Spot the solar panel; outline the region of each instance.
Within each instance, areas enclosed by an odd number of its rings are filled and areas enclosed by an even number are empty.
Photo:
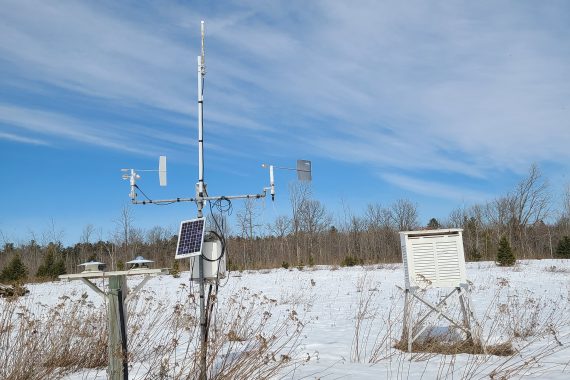
[[[175,259],[187,258],[188,257],[197,256],[201,254],[202,246],[204,237],[205,221],[202,217],[197,219],[189,220],[181,222],[176,252]]]

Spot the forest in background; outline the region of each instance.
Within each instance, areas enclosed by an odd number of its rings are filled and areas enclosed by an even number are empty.
[[[310,184],[301,182],[291,184],[289,190],[290,215],[277,216],[270,224],[262,224],[260,205],[253,200],[245,201],[236,209],[233,228],[229,227],[228,216],[233,206],[229,201],[213,203],[209,208],[213,211],[207,215],[207,225],[226,236],[229,270],[239,270],[284,267],[302,267],[322,264],[335,265],[351,265],[401,262],[399,231],[429,228],[462,228],[466,261],[495,260],[501,238],[507,238],[517,259],[570,258],[570,185],[560,194],[552,194],[544,177],[536,165],[532,165],[527,174],[509,193],[483,203],[452,210],[446,220],[430,219],[428,225],[420,226],[418,220],[418,204],[406,199],[400,199],[387,206],[376,203],[369,204],[361,215],[356,215],[346,206],[339,215],[333,215],[322,202],[313,198]],[[115,221],[115,229],[104,239],[101,231],[90,225],[85,226],[79,242],[71,246],[61,244],[61,232],[56,232],[55,226],[39,239],[33,236],[26,242],[17,244],[0,235],[3,241],[0,257],[0,282],[47,280],[57,278],[58,274],[79,272],[79,263],[94,260],[105,262],[109,270],[123,269],[126,262],[140,255],[155,261],[155,267],[173,267],[177,240],[176,232],[159,226],[146,230],[136,227],[131,206],[125,206]],[[180,270],[188,269],[188,260],[181,260],[178,264]]]

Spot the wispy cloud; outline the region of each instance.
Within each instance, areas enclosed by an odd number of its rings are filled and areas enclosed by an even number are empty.
[[[16,142],[25,144],[38,145],[43,145],[47,146],[50,145],[48,142],[37,139],[14,134],[0,131],[0,139],[8,140]]]
[[[420,178],[390,173],[383,173],[378,175],[389,183],[393,184],[399,187],[420,195],[433,197],[443,199],[452,200],[460,202],[471,202],[475,203],[484,201],[491,198],[489,194],[482,192],[467,189],[463,187],[443,184],[435,181],[424,180]]]
[[[44,140],[53,139],[59,140],[66,139],[77,142],[125,151],[129,151],[141,155],[149,155],[150,146],[132,146],[128,140],[128,135],[124,135],[108,128],[106,130],[99,125],[91,125],[86,121],[57,113],[34,109],[0,104],[0,124],[5,128],[9,128],[33,133],[37,136],[43,136]],[[1,133],[7,135],[13,135],[8,132]]]

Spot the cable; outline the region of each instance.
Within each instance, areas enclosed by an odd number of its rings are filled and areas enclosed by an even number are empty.
[[[227,245],[225,236],[223,232],[224,230],[224,222],[223,218],[219,221],[222,223],[222,227],[218,222],[217,218],[215,216],[213,208],[215,207],[217,209],[221,217],[225,213],[230,216],[232,212],[232,205],[231,200],[223,197],[215,201],[209,201],[210,212],[214,220],[216,227],[217,231],[219,231],[219,234],[215,231],[212,232],[217,236],[220,241],[222,245],[222,252],[220,256],[217,260],[221,260],[226,253]],[[219,264],[217,268],[216,281],[216,293],[220,285],[219,283],[220,269]],[[230,270],[226,267],[227,277],[226,285],[229,280],[229,274]],[[204,258],[208,261],[210,259]]]
[[[140,191],[143,196],[147,199],[150,204],[153,204],[159,206],[163,206],[173,204],[178,202],[175,201],[163,203],[154,203],[154,201],[147,196],[137,184],[133,185]]]
[[[222,214],[226,213],[228,216],[232,214],[233,210],[233,206],[231,200],[223,196],[213,201],[210,200],[209,203],[211,213],[213,213],[213,206],[216,206],[215,207],[220,214]]]
[[[123,307],[123,299],[122,290],[119,288],[117,291],[117,295],[118,309],[120,329],[121,342],[122,354],[123,378],[124,380],[128,380],[128,354],[127,335],[126,326],[125,313]]]

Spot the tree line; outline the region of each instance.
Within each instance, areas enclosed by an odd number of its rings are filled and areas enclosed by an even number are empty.
[[[227,211],[231,205],[217,207],[207,218],[209,227],[226,236],[229,269],[235,270],[318,265],[346,265],[401,262],[399,231],[427,228],[462,228],[465,252],[467,261],[494,260],[504,252],[506,242],[517,259],[570,258],[570,185],[558,196],[552,196],[547,182],[536,165],[532,165],[524,178],[508,193],[486,202],[452,210],[445,220],[430,219],[426,226],[419,225],[418,204],[406,199],[400,199],[388,205],[371,202],[359,216],[344,204],[339,215],[333,215],[322,202],[314,198],[310,184],[299,182],[291,184],[289,190],[290,214],[277,216],[271,223],[263,224],[260,205],[253,200],[243,201],[236,213],[233,229],[229,227]],[[71,246],[63,246],[54,232],[42,245],[34,239],[18,245],[4,239],[0,257],[0,281],[12,280],[10,273],[19,273],[21,280],[52,279],[63,273],[76,273],[81,262],[96,260],[107,263],[109,269],[115,270],[124,268],[125,263],[139,254],[154,261],[156,267],[172,267],[177,238],[176,231],[157,226],[146,231],[135,227],[132,208],[124,207],[115,222],[115,230],[104,240],[92,225],[85,226],[79,242]],[[188,259],[178,263],[180,270],[188,269]]]

